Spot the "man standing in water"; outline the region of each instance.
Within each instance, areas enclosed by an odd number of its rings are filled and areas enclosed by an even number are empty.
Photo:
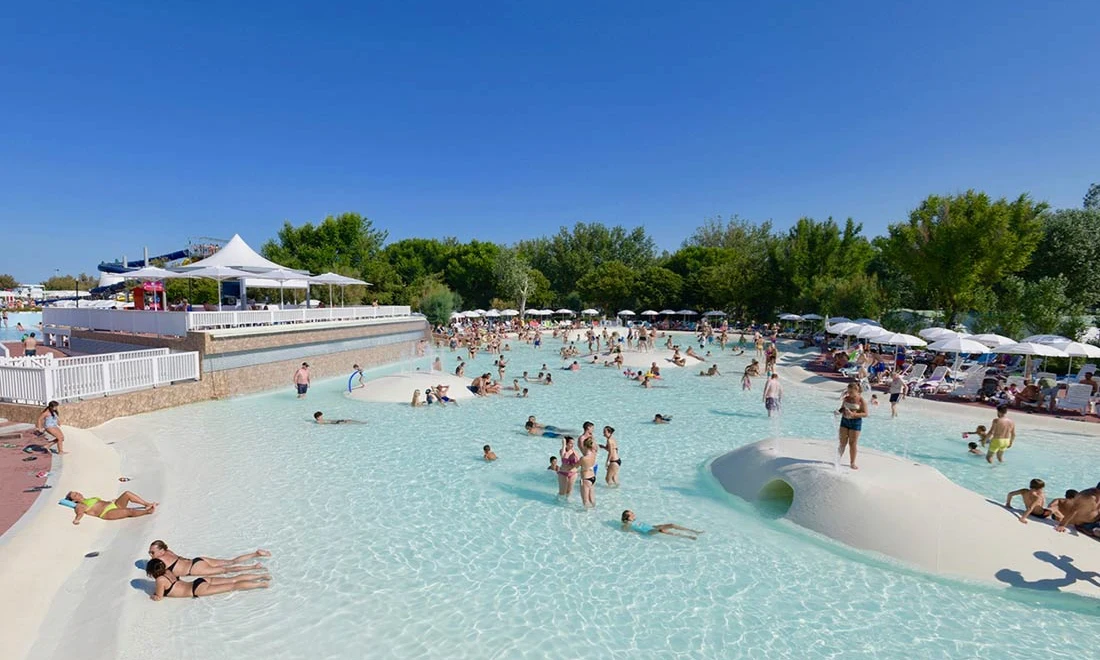
[[[771,417],[779,411],[782,397],[782,388],[778,381],[778,374],[772,373],[770,377],[767,381],[763,393],[763,400],[769,417]]]
[[[896,407],[899,400],[903,394],[905,394],[906,387],[900,371],[895,371],[892,378],[889,388],[889,398],[892,418],[897,417],[897,411]]]
[[[996,454],[998,461],[1003,463],[1003,455],[1005,450],[1013,446],[1015,439],[1015,422],[1007,418],[1008,406],[1002,405],[997,408],[997,416],[992,422],[989,430],[990,438],[986,456],[987,462],[992,463],[992,457]]]
[[[305,397],[310,384],[310,375],[308,363],[303,362],[300,368],[294,373],[293,382],[297,390],[297,398],[301,399]]]

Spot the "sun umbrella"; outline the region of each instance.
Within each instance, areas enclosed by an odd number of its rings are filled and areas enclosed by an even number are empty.
[[[186,272],[186,276],[195,278],[210,279],[215,279],[218,283],[218,303],[219,311],[222,311],[221,292],[221,285],[224,280],[239,279],[257,276],[255,274],[224,266],[208,266]]]
[[[832,325],[826,325],[826,332],[830,334],[841,335],[849,335],[857,333],[863,327],[862,325],[849,322],[843,322]]]
[[[569,315],[573,315],[576,313],[571,310],[562,308],[563,309],[559,309],[554,312],[558,314]]]
[[[718,310],[713,310],[707,312],[702,315],[705,317],[720,317],[727,316],[725,312]]]
[[[958,373],[963,354],[984,354],[990,352],[990,349],[981,343],[968,338],[961,337],[956,334],[955,336],[945,337],[928,345],[928,349],[943,352],[955,353],[956,357],[953,369],[953,373]]]
[[[851,319],[841,316],[836,316],[834,317],[830,317],[828,320],[829,323],[834,324],[840,323],[851,322]]]
[[[877,326],[881,326],[880,322],[870,319],[865,318],[861,318],[853,321],[855,323]]]
[[[681,315],[692,316],[697,315],[697,312],[690,310],[685,309],[676,312],[674,313]]]
[[[464,318],[464,314],[462,312],[454,311],[450,316],[451,319],[459,319]]]
[[[341,286],[342,298],[343,305],[343,297],[344,287],[351,285],[365,285],[369,287],[370,283],[360,280],[330,272],[328,272],[317,276],[307,277],[308,284],[321,284],[328,285],[329,289],[329,305],[333,306],[332,285]]]
[[[1066,353],[1069,357],[1100,358],[1100,347],[1090,344],[1072,341],[1068,341],[1064,343],[1052,343],[1048,345],[1059,349]]]
[[[635,312],[634,312],[630,310],[623,310],[618,313],[618,316],[635,316]]]
[[[1016,341],[1008,337],[992,333],[984,333],[986,334],[971,335],[968,338],[981,343],[991,348],[995,348],[999,346],[1016,343]]]
[[[867,339],[875,341],[877,337],[892,334],[880,327],[873,325],[862,325],[862,326],[855,334],[856,337],[862,339]]]
[[[148,266],[123,274],[124,278],[142,281],[155,281],[168,279],[185,278],[189,277],[187,274],[170,271],[165,269],[152,266]],[[153,292],[154,306],[156,302],[156,292]]]
[[[672,315],[678,313],[673,310],[669,309],[665,309],[660,311],[661,316],[662,315]]]
[[[878,344],[911,347],[918,347],[927,345],[927,342],[920,338],[915,336],[903,333],[887,333],[873,340]]]
[[[994,349],[993,352],[1002,354],[1025,355],[1025,377],[1029,377],[1031,372],[1031,361],[1033,356],[1048,357],[1068,357],[1068,354],[1064,351],[1051,345],[1029,341],[1022,341],[1022,342],[1000,346]]]
[[[934,342],[943,339],[958,336],[959,333],[942,327],[932,327],[922,329],[917,333],[921,337]]]
[[[485,317],[492,318],[498,318],[501,316],[500,312],[494,309],[491,309],[485,313]]]
[[[582,315],[598,315],[599,311],[595,309],[591,308],[580,311]]]
[[[1065,343],[1072,341],[1070,338],[1059,335],[1047,334],[1040,334],[1023,338],[1020,342],[1021,343],[1054,344]]]
[[[288,281],[308,279],[309,276],[286,269],[276,269],[261,274],[262,278],[278,281],[280,285],[280,308],[284,303],[284,283]]]
[[[785,313],[779,315],[778,319],[785,321],[800,321],[805,320],[806,317],[791,313]]]
[[[823,320],[824,318],[823,316],[813,313],[809,314],[802,315],[802,319],[810,321]]]
[[[647,311],[643,311],[640,315],[645,316],[657,316],[658,314],[659,313],[653,310],[645,310]]]
[[[500,312],[500,315],[504,317],[513,317],[519,315],[519,311],[512,309],[505,309]]]

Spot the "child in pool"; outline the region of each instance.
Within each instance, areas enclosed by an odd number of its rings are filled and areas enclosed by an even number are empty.
[[[973,434],[978,436],[980,444],[984,447],[989,442],[989,434],[985,425],[978,425],[974,431],[966,432],[961,433],[964,440]]]
[[[488,462],[494,461],[498,458],[496,454],[492,451],[490,444],[483,447],[484,459]]]
[[[877,406],[879,405],[879,401],[877,397],[877,394],[872,394],[871,399],[871,405],[873,406]]]
[[[558,456],[550,456],[550,460],[548,470],[553,471],[556,473],[559,469]]]
[[[653,421],[654,424],[668,424],[671,420],[671,416],[665,416],[661,414],[655,414]]]
[[[974,442],[968,442],[968,453],[976,455],[985,455],[978,447],[978,443]]]
[[[1012,500],[1017,496],[1021,496],[1026,509],[1019,517],[1021,523],[1026,524],[1028,515],[1043,519],[1051,517],[1053,511],[1045,506],[1045,482],[1041,479],[1031,479],[1027,488],[1010,492],[1007,496],[1005,507],[1011,509]]]

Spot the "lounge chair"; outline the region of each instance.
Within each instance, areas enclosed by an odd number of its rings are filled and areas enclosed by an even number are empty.
[[[1082,366],[1077,374],[1074,376],[1067,377],[1067,382],[1072,383],[1080,383],[1087,374],[1091,373],[1095,374],[1097,370],[1097,365],[1089,363]]]
[[[908,385],[914,385],[922,379],[927,369],[927,364],[922,363],[913,365],[903,374],[903,380]]]
[[[978,367],[969,371],[961,385],[951,392],[952,396],[974,400],[978,398],[978,394],[982,387],[987,369],[983,367]]]
[[[1068,386],[1066,396],[1059,400],[1055,400],[1055,410],[1075,410],[1083,415],[1089,413],[1092,406],[1091,397],[1092,390],[1090,385],[1084,384],[1074,384]]]
[[[914,391],[918,393],[937,393],[943,389],[949,387],[946,378],[949,368],[945,366],[938,366],[933,372],[931,376],[918,382]]]

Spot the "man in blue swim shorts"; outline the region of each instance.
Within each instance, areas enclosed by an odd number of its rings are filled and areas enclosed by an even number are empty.
[[[310,383],[309,363],[303,362],[300,368],[294,373],[293,380],[297,390],[297,398],[301,399],[305,397]]]

